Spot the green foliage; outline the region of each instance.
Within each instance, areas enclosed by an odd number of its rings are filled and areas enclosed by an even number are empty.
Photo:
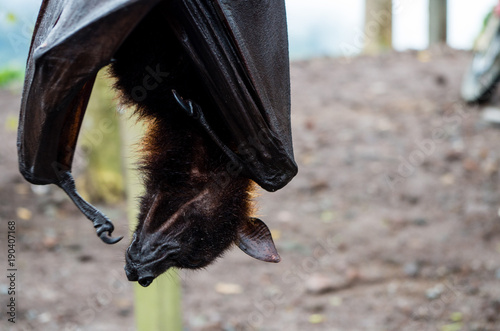
[[[493,14],[494,10],[494,7],[492,10],[488,12],[486,16],[483,20],[483,24],[481,32],[483,32],[486,27],[489,20]]]
[[[7,67],[5,68],[0,68],[0,88],[2,88],[10,85],[16,83],[20,83],[22,82],[24,78],[24,74],[23,70],[18,68]]]
[[[8,13],[7,13],[6,17],[6,21],[9,23],[15,23],[17,22],[17,18],[15,14],[10,12]]]

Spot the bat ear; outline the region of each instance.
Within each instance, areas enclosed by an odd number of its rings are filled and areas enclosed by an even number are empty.
[[[241,250],[250,256],[259,260],[267,262],[273,262],[275,263],[280,262],[281,259],[276,249],[270,232],[266,224],[259,219],[255,218],[250,218],[238,227],[237,238],[235,242]]]

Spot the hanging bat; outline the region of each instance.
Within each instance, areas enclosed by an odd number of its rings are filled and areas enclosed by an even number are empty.
[[[142,169],[146,190],[140,202],[139,221],[126,255],[125,271],[128,279],[147,286],[159,275],[171,267],[196,269],[208,265],[234,244],[253,257],[270,263],[280,260],[268,228],[261,220],[251,217],[253,181],[268,191],[275,191],[286,185],[298,172],[293,155],[290,122],[290,94],[288,48],[284,0],[43,0],[36,25],[28,59],[18,133],[19,164],[22,175],[33,184],[54,184],[63,189],[85,216],[92,221],[98,235],[105,243],[112,244],[122,239],[110,237],[114,227],[110,220],[78,194],[70,171],[80,128],[97,72],[108,64],[123,102],[134,107],[136,114],[149,124],[143,143]]]

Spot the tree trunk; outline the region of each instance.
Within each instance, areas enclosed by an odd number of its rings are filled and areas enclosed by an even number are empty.
[[[111,88],[109,79],[106,78],[106,71],[104,70],[98,74],[87,109],[80,136],[82,148],[87,162],[83,175],[78,177],[77,181],[81,194],[86,198],[93,202],[115,203],[123,200],[124,196],[124,184],[122,174],[119,123],[114,100],[114,94]]]
[[[447,39],[447,0],[429,0],[429,46],[437,43],[446,43]]]
[[[366,0],[365,11],[365,27],[364,31],[365,35],[365,53],[372,55],[375,55],[392,49],[392,0]]]

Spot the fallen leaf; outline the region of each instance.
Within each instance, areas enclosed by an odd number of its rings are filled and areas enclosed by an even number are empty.
[[[231,283],[217,283],[215,288],[216,292],[223,294],[229,295],[232,294],[240,294],[244,291],[240,285]]]
[[[424,63],[430,62],[432,57],[430,53],[429,52],[424,50],[425,51],[422,51],[418,52],[417,57],[418,61]]]
[[[330,300],[330,305],[334,307],[338,307],[342,305],[342,301],[343,301],[342,297],[338,296],[333,296]]]
[[[30,220],[32,217],[32,212],[26,208],[20,207],[18,209],[17,207],[16,213],[18,218],[24,220]]]
[[[461,323],[453,323],[451,324],[445,325],[441,327],[441,331],[458,331],[462,330],[463,326],[463,324]]]
[[[29,186],[23,183],[22,184],[18,184],[14,186],[14,191],[19,195],[25,195],[29,194]]]
[[[48,236],[43,239],[42,243],[44,246],[46,248],[50,250],[54,249],[59,243],[58,239],[56,237],[50,236]]]
[[[334,212],[330,211],[331,210],[326,210],[321,213],[321,218],[322,222],[326,223],[330,223],[334,218]]]
[[[313,324],[319,324],[324,322],[325,320],[325,319],[324,315],[320,314],[312,314],[314,315],[310,315],[309,320],[310,323]]]
[[[463,319],[463,314],[460,312],[453,312],[450,316],[450,320],[454,322],[461,322]]]
[[[453,174],[449,173],[446,174],[440,177],[440,179],[441,183],[445,186],[450,186],[454,184],[455,182],[455,178]]]

